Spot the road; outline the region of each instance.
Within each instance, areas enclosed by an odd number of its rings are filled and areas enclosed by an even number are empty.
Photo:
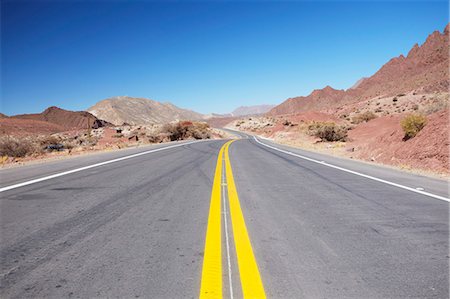
[[[1,262],[0,298],[189,298],[212,295],[239,298],[243,295],[276,298],[449,298],[449,221],[448,182],[410,174],[391,169],[291,148],[241,134],[243,138],[230,143],[225,140],[214,140],[153,146],[0,170],[1,240],[0,244]]]

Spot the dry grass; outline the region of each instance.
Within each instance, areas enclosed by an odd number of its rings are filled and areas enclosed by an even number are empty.
[[[366,111],[366,112],[355,115],[352,119],[352,123],[355,124],[359,124],[365,122],[367,122],[377,117],[376,114],[370,111]]]
[[[436,97],[431,104],[426,107],[425,108],[423,112],[427,115],[446,109],[449,107],[449,101],[448,97]]]
[[[401,120],[401,126],[405,134],[404,139],[405,140],[407,140],[416,136],[418,132],[419,132],[423,129],[426,124],[427,120],[426,116],[419,114],[410,114]]]
[[[9,136],[5,136],[0,138],[0,156],[16,157],[24,157],[31,154],[36,152],[36,146],[30,141],[26,139],[17,139]]]
[[[323,141],[331,141],[329,142],[338,141],[346,141],[347,135],[348,127],[340,125],[338,125],[333,122],[313,122],[308,125],[308,134],[319,138]]]
[[[168,141],[174,141],[190,139],[211,139],[212,135],[211,129],[207,123],[186,121],[179,121],[181,122],[167,124],[162,127],[158,132],[151,134],[146,135],[150,143],[158,143]]]

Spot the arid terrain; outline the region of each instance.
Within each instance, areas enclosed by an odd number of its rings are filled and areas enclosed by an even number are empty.
[[[209,127],[220,128],[225,127],[252,133],[272,139],[277,142],[352,158],[396,166],[405,169],[416,169],[449,175],[449,89],[449,57],[448,53],[449,29],[448,24],[443,32],[434,31],[422,45],[415,44],[406,56],[401,55],[390,60],[372,76],[358,80],[352,87],[346,90],[338,90],[328,86],[322,89],[312,91],[310,95],[290,98],[276,106],[264,105],[238,107],[232,113],[204,115],[190,110],[180,108],[170,103],[162,103],[144,98],[121,96],[102,100],[85,111],[73,112],[54,107],[50,107],[41,113],[10,116],[0,115],[2,141],[23,149],[16,155],[12,148],[1,150],[2,160],[7,163],[34,157],[48,156],[48,152],[73,152],[114,147],[121,148],[131,144],[152,143],[188,139],[219,138],[227,133]]]
[[[235,117],[244,116],[255,115],[264,114],[271,110],[271,109],[275,107],[275,105],[256,105],[254,106],[241,106],[237,108],[230,113],[230,116]]]
[[[423,45],[414,45],[406,57],[402,55],[392,59],[383,66],[373,76],[359,80],[353,87],[347,90],[337,90],[327,85],[324,89],[314,91],[306,97],[296,97],[288,99],[265,114],[258,117],[211,119],[209,123],[260,135],[282,143],[368,161],[396,166],[406,169],[418,169],[446,175],[449,175],[449,75],[448,71],[449,61],[448,51],[449,39],[449,27],[448,24],[443,33],[436,31],[429,36]],[[407,123],[403,127],[401,122],[408,118],[413,119],[409,126],[418,126],[417,131],[410,136],[406,136]],[[420,124],[414,123],[420,117]]]
[[[150,99],[121,96],[103,100],[88,109],[87,111],[99,118],[107,121],[116,125],[128,124],[131,125],[142,125],[168,123],[169,122],[183,120],[200,120],[205,119],[203,115],[190,110],[180,108],[170,103],[161,103]]]
[[[135,124],[129,124],[135,122],[136,118],[125,118],[124,124],[116,126],[109,122],[98,118],[90,113],[83,111],[77,112],[61,109],[57,107],[51,107],[40,113],[11,116],[1,115],[0,122],[0,153],[2,166],[9,166],[37,160],[52,158],[59,158],[71,155],[76,155],[96,151],[100,151],[133,147],[146,144],[195,139],[210,139],[228,137],[227,133],[210,127],[207,123],[195,121],[182,121],[174,120],[167,122]],[[156,104],[166,107],[172,107],[172,104]],[[176,119],[180,114],[174,114],[171,119]],[[188,112],[185,116],[192,116]]]
[[[4,1],[0,1],[2,58],[0,120],[0,299],[7,298],[348,298],[450,298],[449,214],[450,200],[450,155],[449,1],[53,1]]]

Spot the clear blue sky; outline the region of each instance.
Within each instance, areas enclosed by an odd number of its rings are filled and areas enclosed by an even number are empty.
[[[2,0],[1,11],[1,105],[1,112],[8,114],[39,112],[52,105],[73,110],[84,110],[104,98],[120,95],[151,98],[160,101],[169,101],[179,106],[205,113],[226,113],[241,105],[250,105],[266,103],[277,104],[290,97],[308,94],[314,89],[330,85],[335,88],[346,89],[361,77],[370,76],[392,57],[404,54],[416,43],[422,44],[428,35],[435,30],[442,31],[448,21],[448,5],[447,1],[345,2],[228,2],[212,1],[208,2],[102,1],[35,1],[27,2]]]

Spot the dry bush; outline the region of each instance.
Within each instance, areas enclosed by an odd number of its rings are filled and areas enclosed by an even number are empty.
[[[166,134],[165,138],[166,136],[171,141],[190,139],[207,139],[211,138],[211,133],[209,125],[205,123],[198,122],[184,121],[179,121],[181,122],[166,124],[161,130],[160,134]]]
[[[405,134],[404,139],[405,140],[407,140],[416,136],[418,132],[420,132],[424,127],[426,125],[427,119],[424,115],[418,114],[410,114],[401,120],[401,126]]]
[[[99,138],[95,136],[90,136],[87,134],[85,134],[81,136],[78,136],[73,140],[75,144],[75,145],[83,147],[85,146],[89,147],[91,146],[95,146],[98,142],[98,140]]]
[[[443,110],[448,108],[449,106],[449,102],[448,98],[445,98],[441,99],[436,99],[433,103],[429,105],[425,108],[424,113],[427,115]]]
[[[55,136],[49,135],[51,136],[43,136],[39,137],[37,141],[38,141],[41,147],[45,147],[51,145],[59,144],[61,141],[61,139]]]
[[[160,134],[150,133],[152,134],[147,134],[148,142],[151,143],[158,143],[162,142],[161,134]]]
[[[345,126],[338,125],[332,122],[313,122],[308,125],[308,131],[310,135],[320,138],[323,141],[345,141],[347,137],[348,128]]]
[[[7,136],[3,136],[5,137],[0,138],[0,156],[19,157],[24,157],[31,154],[35,152],[36,148],[31,141],[25,139],[19,140],[15,138]]]
[[[376,114],[370,111],[366,111],[366,112],[355,115],[352,119],[352,123],[354,124],[358,124],[363,122],[367,122],[377,117]]]

